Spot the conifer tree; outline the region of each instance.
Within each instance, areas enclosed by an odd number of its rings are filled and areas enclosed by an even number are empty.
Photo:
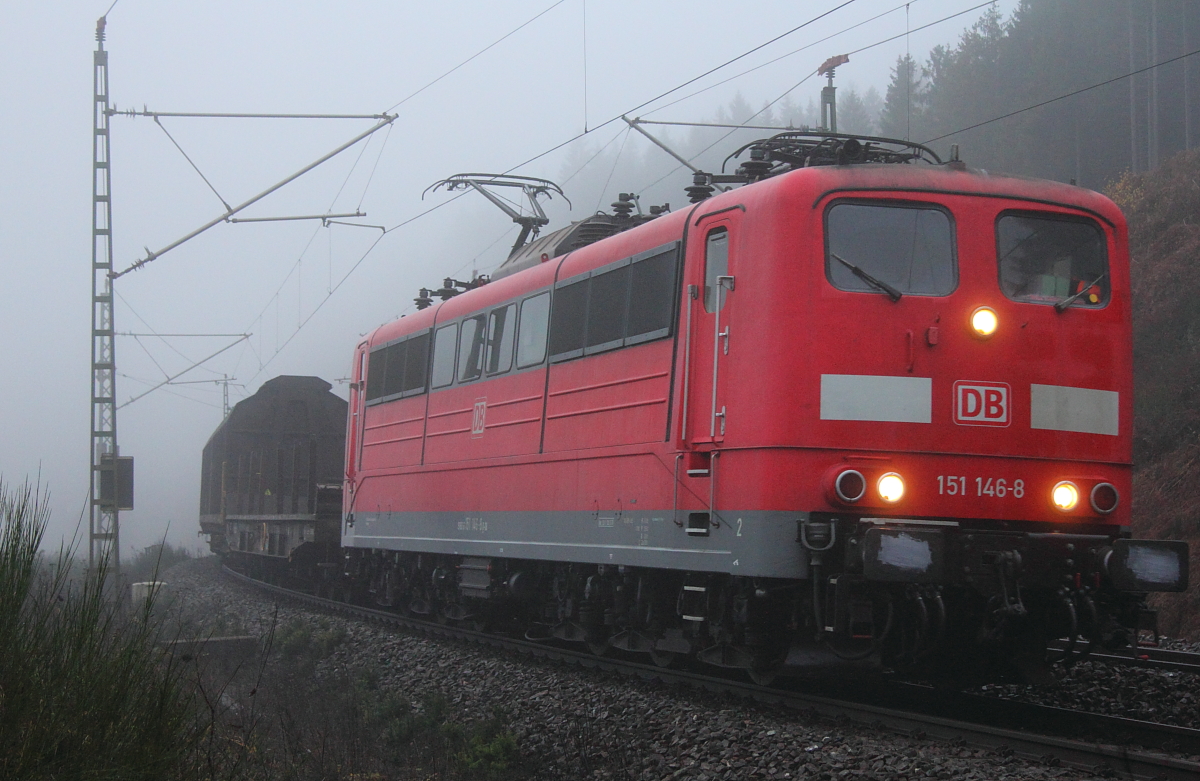
[[[889,137],[909,139],[921,135],[925,126],[925,90],[920,68],[910,55],[905,55],[898,58],[892,70],[892,77],[887,89],[880,118],[880,134]]]

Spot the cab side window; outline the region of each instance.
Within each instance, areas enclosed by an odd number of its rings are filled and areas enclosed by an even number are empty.
[[[706,239],[705,264],[704,305],[706,312],[711,313],[719,311],[724,306],[724,297],[719,289],[718,278],[729,274],[728,260],[729,256],[729,235],[727,229],[722,227],[710,231]]]

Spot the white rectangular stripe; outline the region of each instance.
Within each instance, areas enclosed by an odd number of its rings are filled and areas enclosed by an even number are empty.
[[[821,377],[821,420],[832,420],[927,423],[931,423],[931,378],[865,375],[823,375]]]
[[[1119,424],[1119,392],[1061,386],[1031,384],[1031,429],[1066,431],[1117,436]]]

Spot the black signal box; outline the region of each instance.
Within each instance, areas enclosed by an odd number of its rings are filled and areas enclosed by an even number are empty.
[[[99,486],[99,499],[102,506],[119,510],[134,510],[134,458],[126,457],[102,456]]]

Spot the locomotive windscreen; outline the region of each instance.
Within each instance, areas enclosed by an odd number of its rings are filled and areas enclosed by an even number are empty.
[[[1085,219],[1023,213],[1006,213],[997,221],[997,236],[1000,280],[1003,291],[1009,298],[1020,301],[1056,303],[1082,292],[1070,305],[1103,307],[1108,301],[1110,288],[1107,272],[1108,265],[1104,234],[1093,221]]]
[[[826,273],[831,283],[840,290],[879,293],[881,289],[856,273],[846,264],[851,264],[869,276],[886,283],[902,294],[946,296],[958,286],[953,227],[949,215],[941,209],[918,205],[896,204],[883,205],[840,202],[830,208],[826,217],[827,254]]]

